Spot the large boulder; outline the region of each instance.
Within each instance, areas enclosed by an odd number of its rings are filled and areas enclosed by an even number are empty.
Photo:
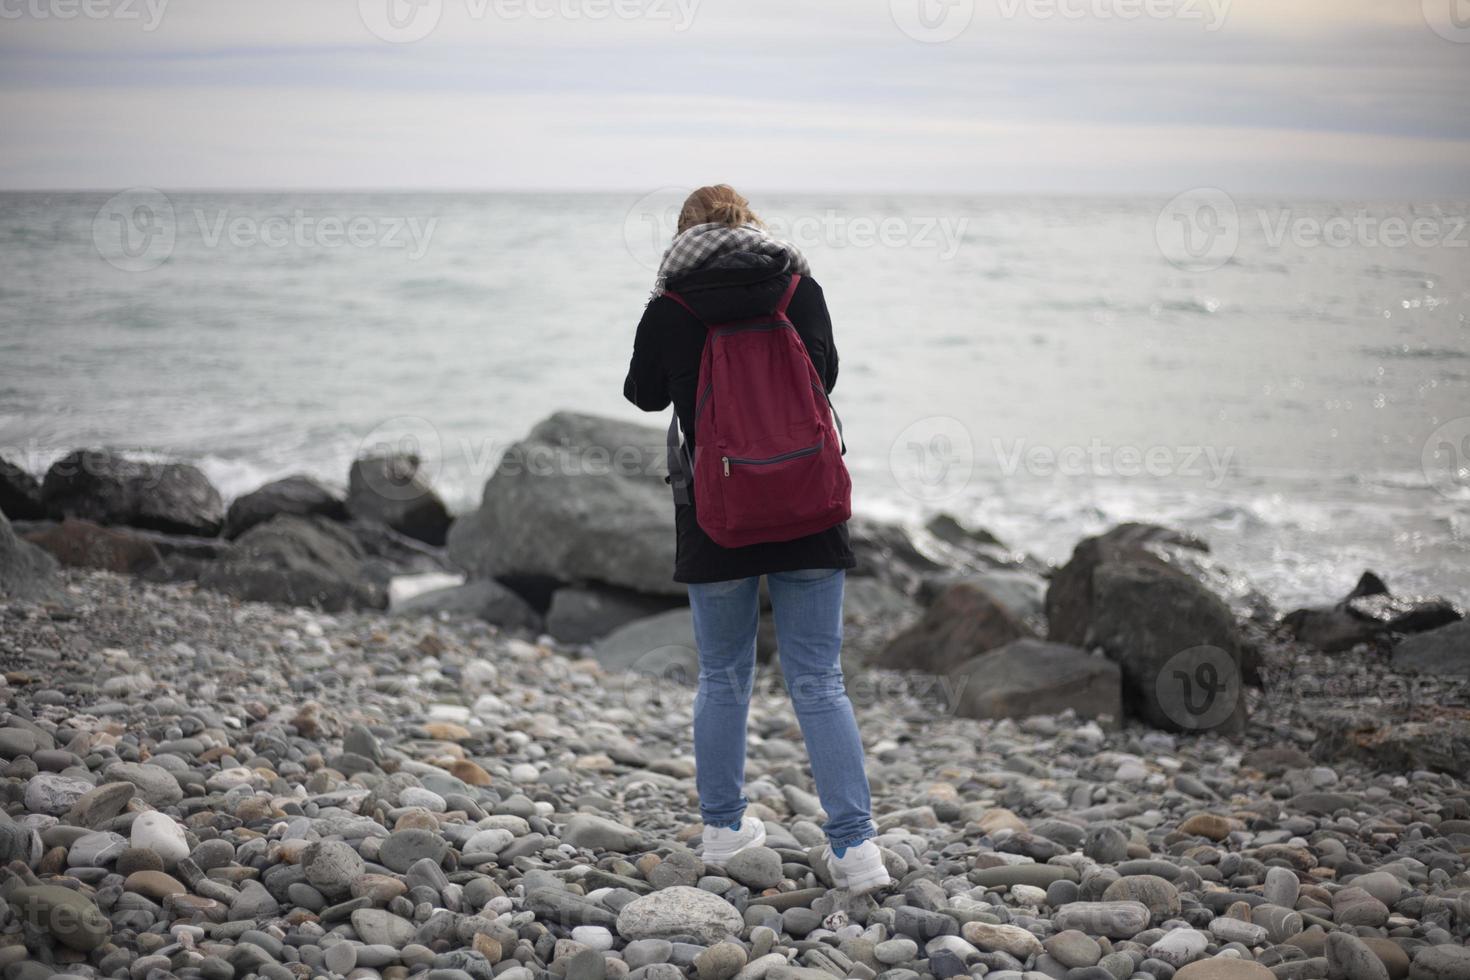
[[[407,536],[434,546],[444,546],[452,518],[443,502],[419,472],[420,459],[411,453],[360,458],[350,467],[347,507],[352,516],[381,523]]]
[[[851,675],[863,669],[887,647],[894,637],[912,625],[922,613],[919,603],[890,583],[876,577],[848,575],[844,583],[842,664],[845,671]],[[762,635],[769,621],[769,642],[758,643],[758,652],[764,661],[777,651],[773,620],[769,612],[762,615]]]
[[[135,461],[109,450],[77,450],[54,463],[43,478],[42,491],[48,513],[54,518],[75,517],[101,524],[119,524],[177,534],[218,535],[224,521],[224,503],[218,491],[198,468],[186,463]]]
[[[1295,609],[1282,618],[1282,626],[1285,632],[1300,642],[1328,653],[1347,651],[1361,645],[1376,646],[1387,639],[1387,631],[1380,623],[1354,615],[1345,605]]]
[[[1038,714],[1055,714],[1071,708],[1081,717],[1122,720],[1121,673],[1118,664],[1105,657],[1093,655],[1077,647],[1024,637],[971,659],[950,673],[950,689],[958,715],[980,719],[1015,718]]]
[[[346,503],[341,496],[312,477],[304,475],[293,475],[272,482],[235,499],[228,508],[223,531],[225,537],[235,539],[251,528],[281,514],[304,516],[318,515],[336,520],[345,520],[347,516]]]
[[[1282,626],[1297,640],[1327,652],[1340,652],[1362,644],[1378,647],[1385,646],[1393,633],[1404,634],[1432,630],[1461,619],[1461,613],[1453,604],[1443,598],[1393,595],[1380,577],[1370,571],[1365,571],[1352,591],[1343,599],[1332,606],[1308,607],[1295,610],[1283,617]]]
[[[925,523],[925,530],[939,540],[952,546],[964,549],[981,548],[993,548],[1003,553],[1006,547],[1001,540],[986,529],[967,526],[952,514],[939,513]]]
[[[31,601],[45,601],[59,598],[60,591],[56,576],[57,564],[54,558],[36,546],[19,538],[14,532],[7,517],[0,512],[0,599]]]
[[[540,630],[541,618],[523,598],[494,580],[477,580],[460,585],[427,591],[413,596],[393,605],[392,612],[397,615],[410,616],[440,616],[477,618],[505,627]]]
[[[894,638],[874,661],[875,666],[889,669],[910,670],[934,674],[946,674],[980,654],[1002,647],[1011,642],[1032,635],[1031,630],[1008,609],[977,584],[961,582],[952,586],[940,596],[918,621]]]
[[[1392,652],[1392,664],[1401,670],[1438,675],[1470,676],[1470,621],[1462,620],[1429,631],[1415,634],[1400,641]]]
[[[365,566],[366,552],[348,529],[326,518],[281,515],[244,533],[230,554],[203,567],[199,576],[200,585],[249,601],[264,601],[336,611],[348,608],[382,608],[387,605],[386,590],[369,578]]]
[[[620,589],[596,586],[568,586],[555,590],[546,617],[546,631],[560,642],[571,644],[591,643],[627,623],[666,611],[681,600],[671,597],[651,596]]]
[[[450,572],[445,551],[400,533],[377,521],[350,519],[343,524],[366,554],[366,565],[369,578],[386,589],[392,577]]]
[[[925,578],[915,598],[924,605],[931,605],[952,586],[960,582],[968,582],[983,589],[996,601],[1039,636],[1046,632],[1045,605],[1047,582],[1041,575],[1028,570],[1007,568],[972,571],[945,572]]]
[[[697,682],[699,667],[691,610],[686,606],[629,623],[615,630],[594,644],[592,650],[593,657],[607,670],[633,672],[655,680],[667,680],[691,686]]]
[[[60,523],[26,534],[26,540],[44,549],[64,565],[100,569],[122,574],[137,574],[159,563],[162,557],[158,548],[135,532],[104,527],[89,521],[68,518]]]
[[[850,544],[858,562],[849,577],[873,577],[907,594],[914,594],[926,576],[954,570],[952,566],[933,553],[935,540],[914,534],[900,525],[856,515],[848,524]],[[927,549],[921,546],[921,542],[931,546]]]
[[[1094,570],[1088,646],[1099,646],[1121,666],[1126,711],[1156,727],[1175,731],[1213,730],[1232,732],[1242,729],[1247,715],[1242,687],[1254,675],[1254,653],[1228,605],[1192,577],[1143,563],[1115,563]]]
[[[0,457],[0,513],[12,520],[36,520],[45,517],[46,513],[39,482],[26,470]]]
[[[1086,538],[1077,545],[1069,561],[1052,575],[1046,597],[1047,638],[1053,641],[1088,647],[1088,636],[1093,624],[1096,599],[1093,577],[1100,568],[1118,565],[1142,565],[1178,577],[1189,578],[1226,602],[1237,616],[1265,622],[1275,618],[1268,601],[1241,576],[1226,571],[1213,561],[1204,542],[1172,529],[1150,524],[1124,523],[1098,536]]]
[[[511,446],[486,484],[480,509],[456,521],[447,538],[451,560],[473,578],[549,580],[562,583],[594,582],[657,595],[683,595],[685,587],[672,581],[675,547],[670,488],[665,484],[664,434],[658,429],[591,415],[560,412],[536,425],[525,439]]]

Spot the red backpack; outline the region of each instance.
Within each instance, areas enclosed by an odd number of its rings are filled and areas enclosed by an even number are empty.
[[[786,312],[802,276],[794,275],[772,312],[733,322],[709,324],[698,378],[693,463],[680,448],[677,411],[669,427],[669,472],[676,494],[685,502],[691,477],[698,524],[716,544],[727,548],[795,539],[832,527],[850,519],[851,480],[841,457],[845,452],[838,419],[804,344]],[[663,293],[697,317],[689,303],[674,292]]]

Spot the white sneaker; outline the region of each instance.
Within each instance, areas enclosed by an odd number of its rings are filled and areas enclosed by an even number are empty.
[[[743,816],[737,828],[705,826],[702,834],[703,846],[703,860],[718,865],[722,865],[740,851],[746,848],[763,845],[766,839],[766,834],[762,820],[749,816]]]
[[[845,849],[840,857],[829,845],[824,852],[836,887],[846,889],[855,894],[863,894],[881,889],[891,883],[891,878],[884,864],[881,851],[870,839]]]

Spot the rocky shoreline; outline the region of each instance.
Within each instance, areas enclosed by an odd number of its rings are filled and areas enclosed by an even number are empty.
[[[848,681],[870,755],[876,816],[895,888],[863,898],[834,889],[818,854],[820,814],[767,629],[752,714],[749,796],[771,839],[722,868],[701,862],[690,740],[692,645],[686,604],[667,580],[672,550],[658,432],[566,412],[541,423],[490,477],[480,511],[452,519],[406,457],[359,460],[343,495],[306,479],[285,480],[226,505],[192,467],[76,453],[38,481],[0,466],[0,759],[5,815],[0,817],[0,966],[8,980],[66,975],[128,977],[569,978],[981,977],[1073,980],[1470,978],[1470,646],[1460,608],[1447,599],[1396,596],[1372,574],[1338,602],[1282,614],[1193,540],[1162,527],[1129,524],[1081,542],[1068,564],[1054,568],[943,516],[921,529],[854,521],[861,566],[848,582]]]

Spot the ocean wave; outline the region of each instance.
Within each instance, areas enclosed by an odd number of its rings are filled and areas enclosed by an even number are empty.
[[[1196,313],[1210,315],[1217,313],[1223,306],[1222,301],[1214,297],[1206,297],[1183,300],[1169,300],[1155,305],[1153,309],[1172,312]]]
[[[1411,360],[1420,359],[1447,359],[1451,360],[1470,359],[1470,351],[1444,347],[1414,346],[1403,344],[1386,346],[1366,346],[1359,348],[1361,353],[1374,357]]]
[[[459,279],[439,276],[406,279],[401,281],[396,286],[397,291],[417,300],[431,297],[436,299],[459,300],[486,300],[494,297],[500,291],[492,286]]]
[[[1418,269],[1398,267],[1398,268],[1374,264],[1368,266],[1363,270],[1363,274],[1371,278],[1382,279],[1412,279],[1421,281],[1427,287],[1434,277],[1429,273]]]

